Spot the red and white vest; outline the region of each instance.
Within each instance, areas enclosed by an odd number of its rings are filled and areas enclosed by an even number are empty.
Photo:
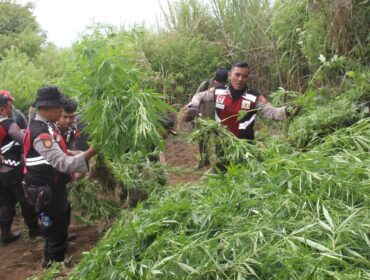
[[[234,135],[240,139],[254,140],[254,124],[256,116],[256,112],[255,108],[258,96],[259,96],[258,92],[252,90],[248,88],[241,96],[235,100],[233,100],[229,89],[221,90],[223,89],[216,89],[215,94],[216,110],[215,117],[216,121],[220,122],[228,128]],[[243,110],[247,112],[245,116],[240,120],[238,121],[239,111]]]
[[[6,119],[1,121],[0,126],[0,138],[1,156],[2,156],[1,160],[1,164],[11,167],[16,167],[21,165],[21,148],[20,144],[15,141],[8,133],[10,126],[15,122],[11,119]]]

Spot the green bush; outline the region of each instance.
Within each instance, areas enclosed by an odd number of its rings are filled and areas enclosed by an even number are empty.
[[[217,67],[226,61],[223,57],[218,45],[209,41],[202,35],[193,37],[170,33],[163,33],[158,35],[148,34],[139,39],[139,47],[144,53],[153,71],[158,72],[160,79],[157,79],[155,86],[174,99],[172,102],[181,103],[185,103],[189,101],[190,96],[194,94],[201,81],[212,78]]]
[[[43,68],[37,68],[27,55],[21,53],[16,49],[12,49],[8,51],[0,62],[0,88],[8,90],[11,92],[15,99],[15,106],[25,112],[27,112],[28,108],[35,101],[37,89],[41,87],[45,82],[46,74]]]
[[[24,53],[28,56],[34,58],[41,52],[41,46],[45,41],[46,37],[32,13],[33,4],[29,3],[22,5],[7,0],[0,2],[0,23],[1,21],[0,30],[0,55],[4,55],[5,51],[15,47],[22,53]]]
[[[300,102],[304,107],[303,109],[306,113],[294,119],[289,127],[288,134],[290,141],[294,146],[303,148],[307,146],[312,147],[321,142],[323,138],[341,128],[349,126],[366,116],[368,108],[364,105],[370,97],[369,94],[370,90],[368,81],[370,72],[366,71],[357,73],[351,72],[352,77],[346,76],[343,81],[342,86],[330,89],[331,95],[328,94],[329,89],[318,91],[310,90],[301,98]]]

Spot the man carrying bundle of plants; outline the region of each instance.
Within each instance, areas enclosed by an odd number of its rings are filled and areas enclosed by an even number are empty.
[[[267,118],[280,121],[284,120],[289,116],[297,114],[300,108],[288,107],[284,106],[279,108],[274,108],[263,95],[259,94],[258,92],[247,87],[247,82],[250,72],[250,68],[247,62],[242,61],[233,64],[229,74],[229,78],[230,82],[226,89],[216,89],[212,95],[205,91],[194,95],[189,105],[190,107],[186,120],[189,121],[195,118],[199,111],[200,104],[210,100],[215,102],[215,119],[227,127],[237,138],[241,139],[254,140],[254,125],[257,111],[261,111],[262,115]],[[223,171],[226,169],[222,166]]]
[[[95,148],[91,147],[86,151],[74,156],[68,151],[65,143],[54,123],[60,119],[62,111],[62,107],[65,103],[65,99],[57,87],[50,86],[38,89],[35,106],[38,110],[35,117],[31,120],[24,139],[25,179],[24,185],[25,191],[30,202],[36,209],[40,216],[44,232],[45,241],[42,265],[44,267],[48,266],[52,261],[60,262],[64,261],[67,246],[68,230],[68,212],[69,204],[67,198],[66,184],[72,179],[69,174],[73,172],[79,172],[84,173],[88,171],[88,161],[96,152]]]
[[[216,89],[226,89],[226,86],[228,77],[228,73],[227,69],[223,68],[218,68],[213,79],[207,80],[202,82],[198,88],[196,93],[193,98],[198,99],[197,95],[209,95],[211,98],[204,97],[204,101],[200,104],[199,109],[199,113],[196,112],[196,114],[203,119],[210,119],[214,120],[215,112],[215,101],[213,97]],[[210,165],[208,146],[209,138],[210,135],[208,135],[203,138],[199,140],[199,148],[200,160],[195,167],[196,170]]]

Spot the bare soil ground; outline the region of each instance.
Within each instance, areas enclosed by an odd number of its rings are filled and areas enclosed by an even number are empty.
[[[27,231],[26,230],[22,232],[22,236],[19,240],[0,248],[0,280],[22,280],[35,275],[39,275],[43,270],[41,266],[41,261],[43,249],[43,241],[40,237],[35,240],[30,240],[27,235]],[[76,233],[78,235],[76,240],[70,242],[66,256],[66,260],[70,260],[71,266],[78,262],[83,251],[87,251],[99,240],[100,234],[97,227],[82,225],[72,221],[70,228],[70,232]],[[17,219],[13,225],[13,229],[23,228],[23,222]]]
[[[24,280],[32,276],[40,276],[44,270],[41,267],[41,261],[43,249],[43,239],[34,240],[30,240],[27,235],[23,222],[18,215],[13,225],[13,230],[22,229],[22,237],[18,240],[6,246],[0,248],[0,280]],[[195,171],[194,168],[197,162],[197,158],[198,148],[196,144],[190,146],[183,133],[176,136],[169,136],[166,140],[164,153],[169,172],[169,184],[175,186],[181,184],[185,184],[199,180],[205,170]],[[61,277],[65,276],[81,258],[82,252],[90,250],[99,240],[101,236],[98,226],[88,226],[72,221],[70,228],[70,232],[77,233],[77,239],[71,242],[67,251],[66,259],[70,261],[70,265],[63,271]]]
[[[167,139],[164,153],[169,172],[169,185],[177,185],[189,183],[199,180],[202,176],[206,169],[199,170],[195,170],[194,168],[198,161],[198,148],[197,144],[190,145],[187,140],[180,135],[178,136],[171,136]]]

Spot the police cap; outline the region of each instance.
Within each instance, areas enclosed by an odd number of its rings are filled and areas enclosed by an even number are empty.
[[[43,107],[61,107],[66,103],[66,99],[57,87],[53,86],[46,86],[48,87],[43,87],[38,90],[37,93],[36,102],[35,100],[34,106],[38,108]]]

